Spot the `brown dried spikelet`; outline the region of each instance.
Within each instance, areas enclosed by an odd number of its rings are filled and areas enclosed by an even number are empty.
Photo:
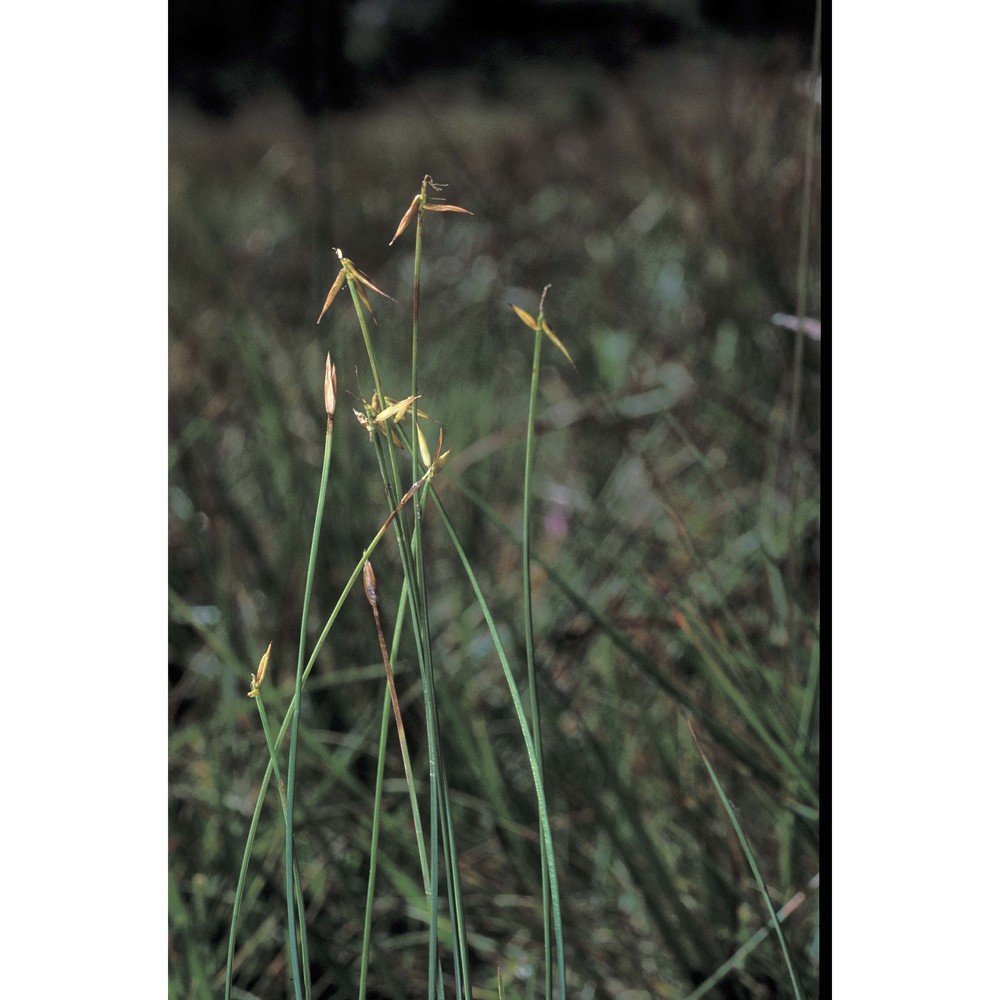
[[[426,211],[441,212],[451,212],[474,215],[474,213],[466,209],[456,206],[447,204],[443,205],[439,204],[428,203],[424,206]]]
[[[524,310],[512,304],[509,305],[515,313],[532,331],[536,331],[538,327],[537,320]]]
[[[405,232],[417,211],[419,206],[421,195],[418,193],[414,198],[409,207],[403,216],[393,237],[390,241],[390,246]]]
[[[331,305],[343,285],[346,274],[346,270],[342,268],[334,282],[328,294],[320,314],[317,320],[317,325],[319,323]]]
[[[362,303],[374,320],[374,312],[368,296],[363,286],[360,283],[355,286],[358,295]]]
[[[365,593],[370,604],[373,608],[377,608],[378,604],[377,586],[375,574],[370,562],[370,560],[366,560],[363,573],[363,578]]]
[[[324,400],[327,417],[329,421],[333,421],[336,406],[337,388],[337,382],[336,367],[332,364],[329,352],[326,358],[326,366],[324,384]]]
[[[258,686],[263,682],[266,673],[273,644],[269,642],[269,644],[261,659],[255,676],[255,680]]]
[[[416,426],[418,441],[418,445],[421,459],[425,468],[429,468],[433,461],[430,454],[428,445],[423,432],[418,422]]]
[[[392,301],[396,301],[393,297],[377,286],[372,279],[351,262],[345,260],[345,265],[356,280],[370,288],[378,294]]]
[[[259,663],[256,674],[251,676],[251,687],[246,697],[254,698],[258,696],[260,687],[265,677],[273,643],[269,644]]]
[[[431,466],[431,470],[432,476],[438,472],[444,467],[451,452],[451,448],[449,450],[437,456]]]
[[[442,454],[443,440],[443,428],[439,428],[439,434],[436,452],[433,461],[429,463],[428,476],[432,478],[445,464],[450,454],[450,449]]]
[[[540,328],[548,338],[565,357],[576,371],[575,364],[570,354],[565,346],[555,333],[541,314],[538,318],[534,318],[524,310],[510,303],[511,308],[530,330],[537,332]]]
[[[373,428],[371,423],[366,415],[355,408],[353,411],[358,421],[368,432],[370,441],[374,441],[373,432]]]
[[[391,419],[395,423],[400,423],[407,413],[412,404],[421,396],[417,395],[408,397],[400,401],[393,403],[377,414],[374,421],[377,425],[386,422]]]
[[[550,340],[563,354],[576,371],[575,364],[567,349],[556,335],[547,322],[543,318],[542,323],[542,329],[546,334]]]

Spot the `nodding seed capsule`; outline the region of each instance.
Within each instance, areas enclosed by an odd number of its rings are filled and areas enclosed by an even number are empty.
[[[373,608],[377,608],[378,604],[378,600],[376,580],[370,561],[366,560],[363,573],[364,582],[364,586],[367,598]]]

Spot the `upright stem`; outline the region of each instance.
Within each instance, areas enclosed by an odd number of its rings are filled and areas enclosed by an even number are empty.
[[[293,817],[298,735],[299,729],[302,687],[304,678],[305,652],[309,608],[318,548],[318,544],[327,487],[332,447],[333,417],[328,415],[327,421],[323,463],[307,571],[301,621],[288,763],[285,854],[286,858],[286,892],[291,961],[296,1000],[303,1000],[302,972],[299,968],[296,946],[296,928],[293,885]],[[304,936],[307,930],[303,925],[298,932]]]
[[[529,721],[526,715],[514,675],[500,639],[493,617],[465,551],[438,495],[432,485],[430,496],[469,580],[494,644],[505,677],[524,742],[535,789],[539,813],[540,834],[544,847],[543,857],[547,863],[555,931],[555,948],[560,1000],[566,1000],[565,962],[558,882],[550,820],[542,784],[541,771]]]
[[[400,519],[394,518],[393,523],[405,577],[411,581],[408,596],[423,692],[428,742],[430,873],[430,885],[427,892],[430,927],[428,965],[428,1000],[435,1000],[438,962],[437,940],[439,869],[439,763],[440,751],[434,690],[433,665],[426,613],[426,603],[415,592],[421,585],[421,577],[415,568],[410,546]],[[384,456],[380,437],[375,435],[376,454],[383,479],[388,489],[390,509],[394,509],[403,492],[394,448],[391,442]],[[347,282],[352,296],[370,363],[380,407],[384,409],[386,404],[379,371],[362,305],[352,276],[348,273]]]
[[[426,201],[426,190],[429,176],[425,176],[421,188],[419,208],[417,212],[416,223],[414,268],[411,327],[411,395],[416,397],[418,393],[417,361],[418,347],[418,330],[422,251],[422,232],[423,208]],[[417,420],[417,409],[415,404],[411,410],[411,440],[413,444],[412,465],[412,482],[418,478]]]
[[[524,636],[528,681],[529,707],[532,726],[532,735],[538,762],[540,781],[544,790],[544,772],[537,684],[533,651],[533,620],[531,576],[531,483],[534,449],[535,414],[538,390],[542,336],[543,305],[548,285],[542,294],[535,336],[526,438],[523,510],[522,555]],[[546,999],[552,997],[550,892],[545,840],[540,837],[541,855],[541,883],[543,907],[543,938]]]

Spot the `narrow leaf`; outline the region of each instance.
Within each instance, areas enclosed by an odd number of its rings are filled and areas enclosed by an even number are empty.
[[[782,952],[789,975],[792,988],[796,1000],[803,1000],[802,994],[787,942],[781,928],[781,922],[775,911],[754,855],[734,810],[708,757],[701,745],[690,717],[686,716],[686,722],[717,794],[740,844],[757,886],[763,897]]]

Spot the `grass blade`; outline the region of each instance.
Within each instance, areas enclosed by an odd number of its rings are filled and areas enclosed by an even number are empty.
[[[703,749],[689,716],[687,722],[698,751],[708,771],[711,780],[742,848],[758,888],[763,896],[782,951],[796,1000],[803,1000],[798,978],[793,965],[789,948],[781,927],[781,922],[775,911],[755,858],[733,808],[724,790],[708,757]]]

